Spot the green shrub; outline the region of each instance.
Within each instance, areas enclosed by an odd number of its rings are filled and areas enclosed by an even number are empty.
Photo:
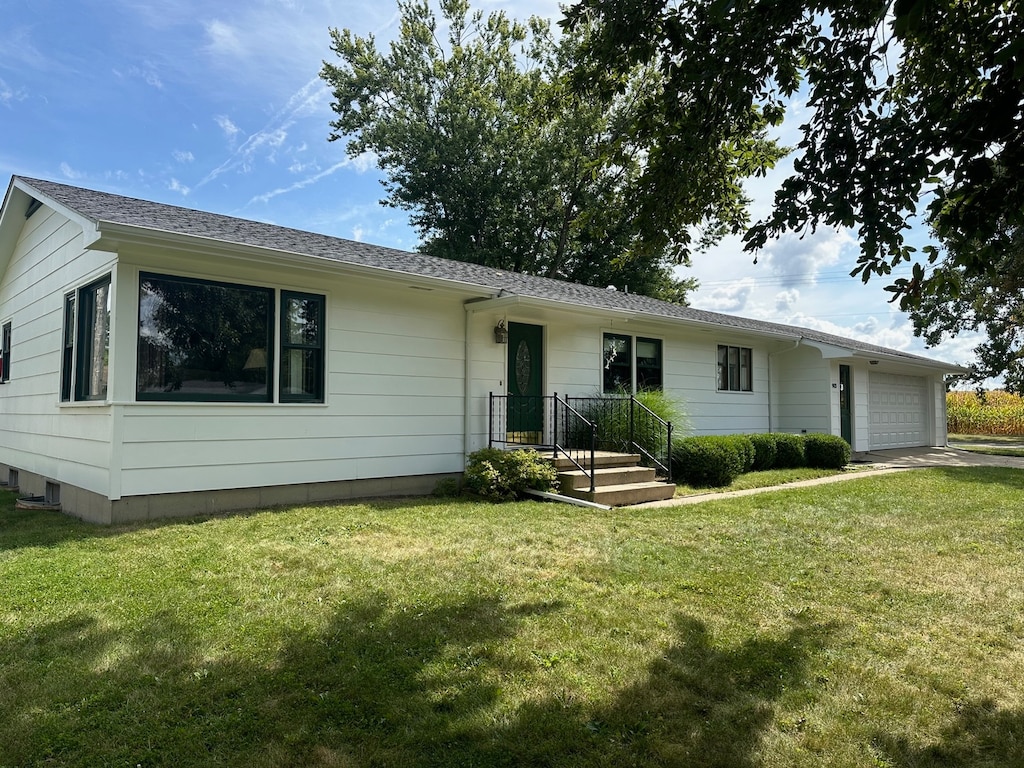
[[[752,468],[755,471],[764,471],[772,469],[776,466],[777,449],[776,445],[775,434],[751,434],[748,437],[754,448],[755,452],[755,456]]]
[[[851,456],[851,447],[841,436],[826,434],[806,434],[804,438],[804,447],[807,466],[814,468],[831,469],[841,469],[849,463]]]
[[[674,442],[672,450],[673,474],[674,480],[696,487],[718,487],[727,486],[742,473],[745,460],[738,442],[730,439],[734,436],[698,436],[680,439]]]
[[[756,457],[756,451],[754,446],[748,435],[735,434],[733,435],[723,436],[731,443],[732,443],[740,456],[742,464],[742,473],[750,472],[753,468]]]
[[[806,467],[803,436],[798,434],[778,433],[772,433],[776,443],[776,456],[775,467],[781,469]]]
[[[557,475],[554,465],[535,451],[525,450],[503,451],[498,449],[488,448],[470,454],[464,478],[466,490],[492,501],[512,501],[525,490],[551,491],[555,486]]]

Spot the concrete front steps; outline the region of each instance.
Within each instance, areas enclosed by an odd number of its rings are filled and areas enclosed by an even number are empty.
[[[591,493],[589,477],[575,466],[568,458],[561,456],[552,460],[558,473],[560,485],[560,492],[564,495],[610,506],[624,506],[673,498],[675,491],[675,485],[656,480],[656,470],[638,465],[641,458],[638,454],[624,454],[605,452],[595,452],[594,462],[595,466],[594,474],[595,490]]]

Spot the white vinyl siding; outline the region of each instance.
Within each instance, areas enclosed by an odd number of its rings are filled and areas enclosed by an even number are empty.
[[[105,495],[110,481],[112,419],[109,405],[59,405],[64,295],[70,290],[112,272],[113,254],[82,249],[82,227],[44,205],[26,218],[0,285],[0,301],[4,318],[12,322],[12,358],[15,362],[10,380],[3,387],[4,418],[0,422],[0,463],[64,482]]]
[[[465,314],[460,297],[414,291],[404,286],[391,288],[380,282],[349,279],[325,280],[321,275],[315,287],[327,295],[327,374],[325,404],[215,404],[147,403],[125,408],[123,422],[124,451],[121,495],[337,481],[462,471],[464,460],[463,415],[464,347],[462,339]],[[286,276],[290,284],[300,278],[292,271]],[[301,284],[289,289],[310,290]]]

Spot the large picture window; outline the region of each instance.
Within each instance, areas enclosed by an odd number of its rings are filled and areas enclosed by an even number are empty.
[[[111,280],[108,275],[65,296],[61,383],[61,400],[66,401],[74,400],[79,401],[104,400],[107,396],[109,355]]]
[[[602,392],[607,393],[660,390],[663,386],[662,340],[621,334],[606,333],[603,337],[603,372]]]
[[[324,364],[324,296],[281,291],[281,349],[280,372],[280,401],[285,402],[323,402]]]
[[[718,345],[718,390],[723,391],[752,391],[752,348],[722,345]]]
[[[144,273],[140,275],[137,398],[143,400],[270,402],[272,398],[274,291],[264,288]]]

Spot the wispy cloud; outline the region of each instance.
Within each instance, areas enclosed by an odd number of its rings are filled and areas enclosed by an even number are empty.
[[[249,204],[256,202],[265,203],[278,196],[307,187],[336,172],[350,165],[351,161],[347,158],[320,172],[285,187],[281,187],[271,191],[254,197],[250,199]]]
[[[221,129],[229,141],[234,141],[235,138],[240,131],[240,130],[231,120],[227,115],[218,115],[213,118],[217,124]]]
[[[172,153],[175,160],[179,163],[189,163],[193,162],[195,158],[191,151],[176,150]]]
[[[129,76],[143,80],[146,84],[159,90],[164,90],[164,85],[158,73],[152,65],[148,64],[141,67],[136,65],[129,68]]]
[[[69,180],[77,180],[85,177],[85,174],[74,169],[66,162],[60,162],[59,168],[62,175]]]
[[[213,19],[204,24],[207,41],[207,49],[212,53],[221,55],[225,54],[236,56],[244,52],[237,30],[230,25],[217,19]]]
[[[6,107],[10,107],[12,102],[21,101],[27,98],[27,92],[23,89],[15,89],[9,86],[7,82],[0,78],[0,103]]]
[[[252,134],[234,150],[226,160],[207,174],[196,186],[201,187],[226,172],[236,169],[248,170],[252,165],[254,159],[261,151],[269,150],[271,155],[286,142],[290,130],[298,120],[316,112],[330,98],[327,89],[318,77],[310,80],[291,96],[282,108],[277,111],[262,129]],[[233,140],[241,131],[224,115],[215,118],[229,139]]]
[[[180,183],[177,178],[172,178],[167,187],[172,191],[177,192],[186,197],[190,191],[189,187]]]

